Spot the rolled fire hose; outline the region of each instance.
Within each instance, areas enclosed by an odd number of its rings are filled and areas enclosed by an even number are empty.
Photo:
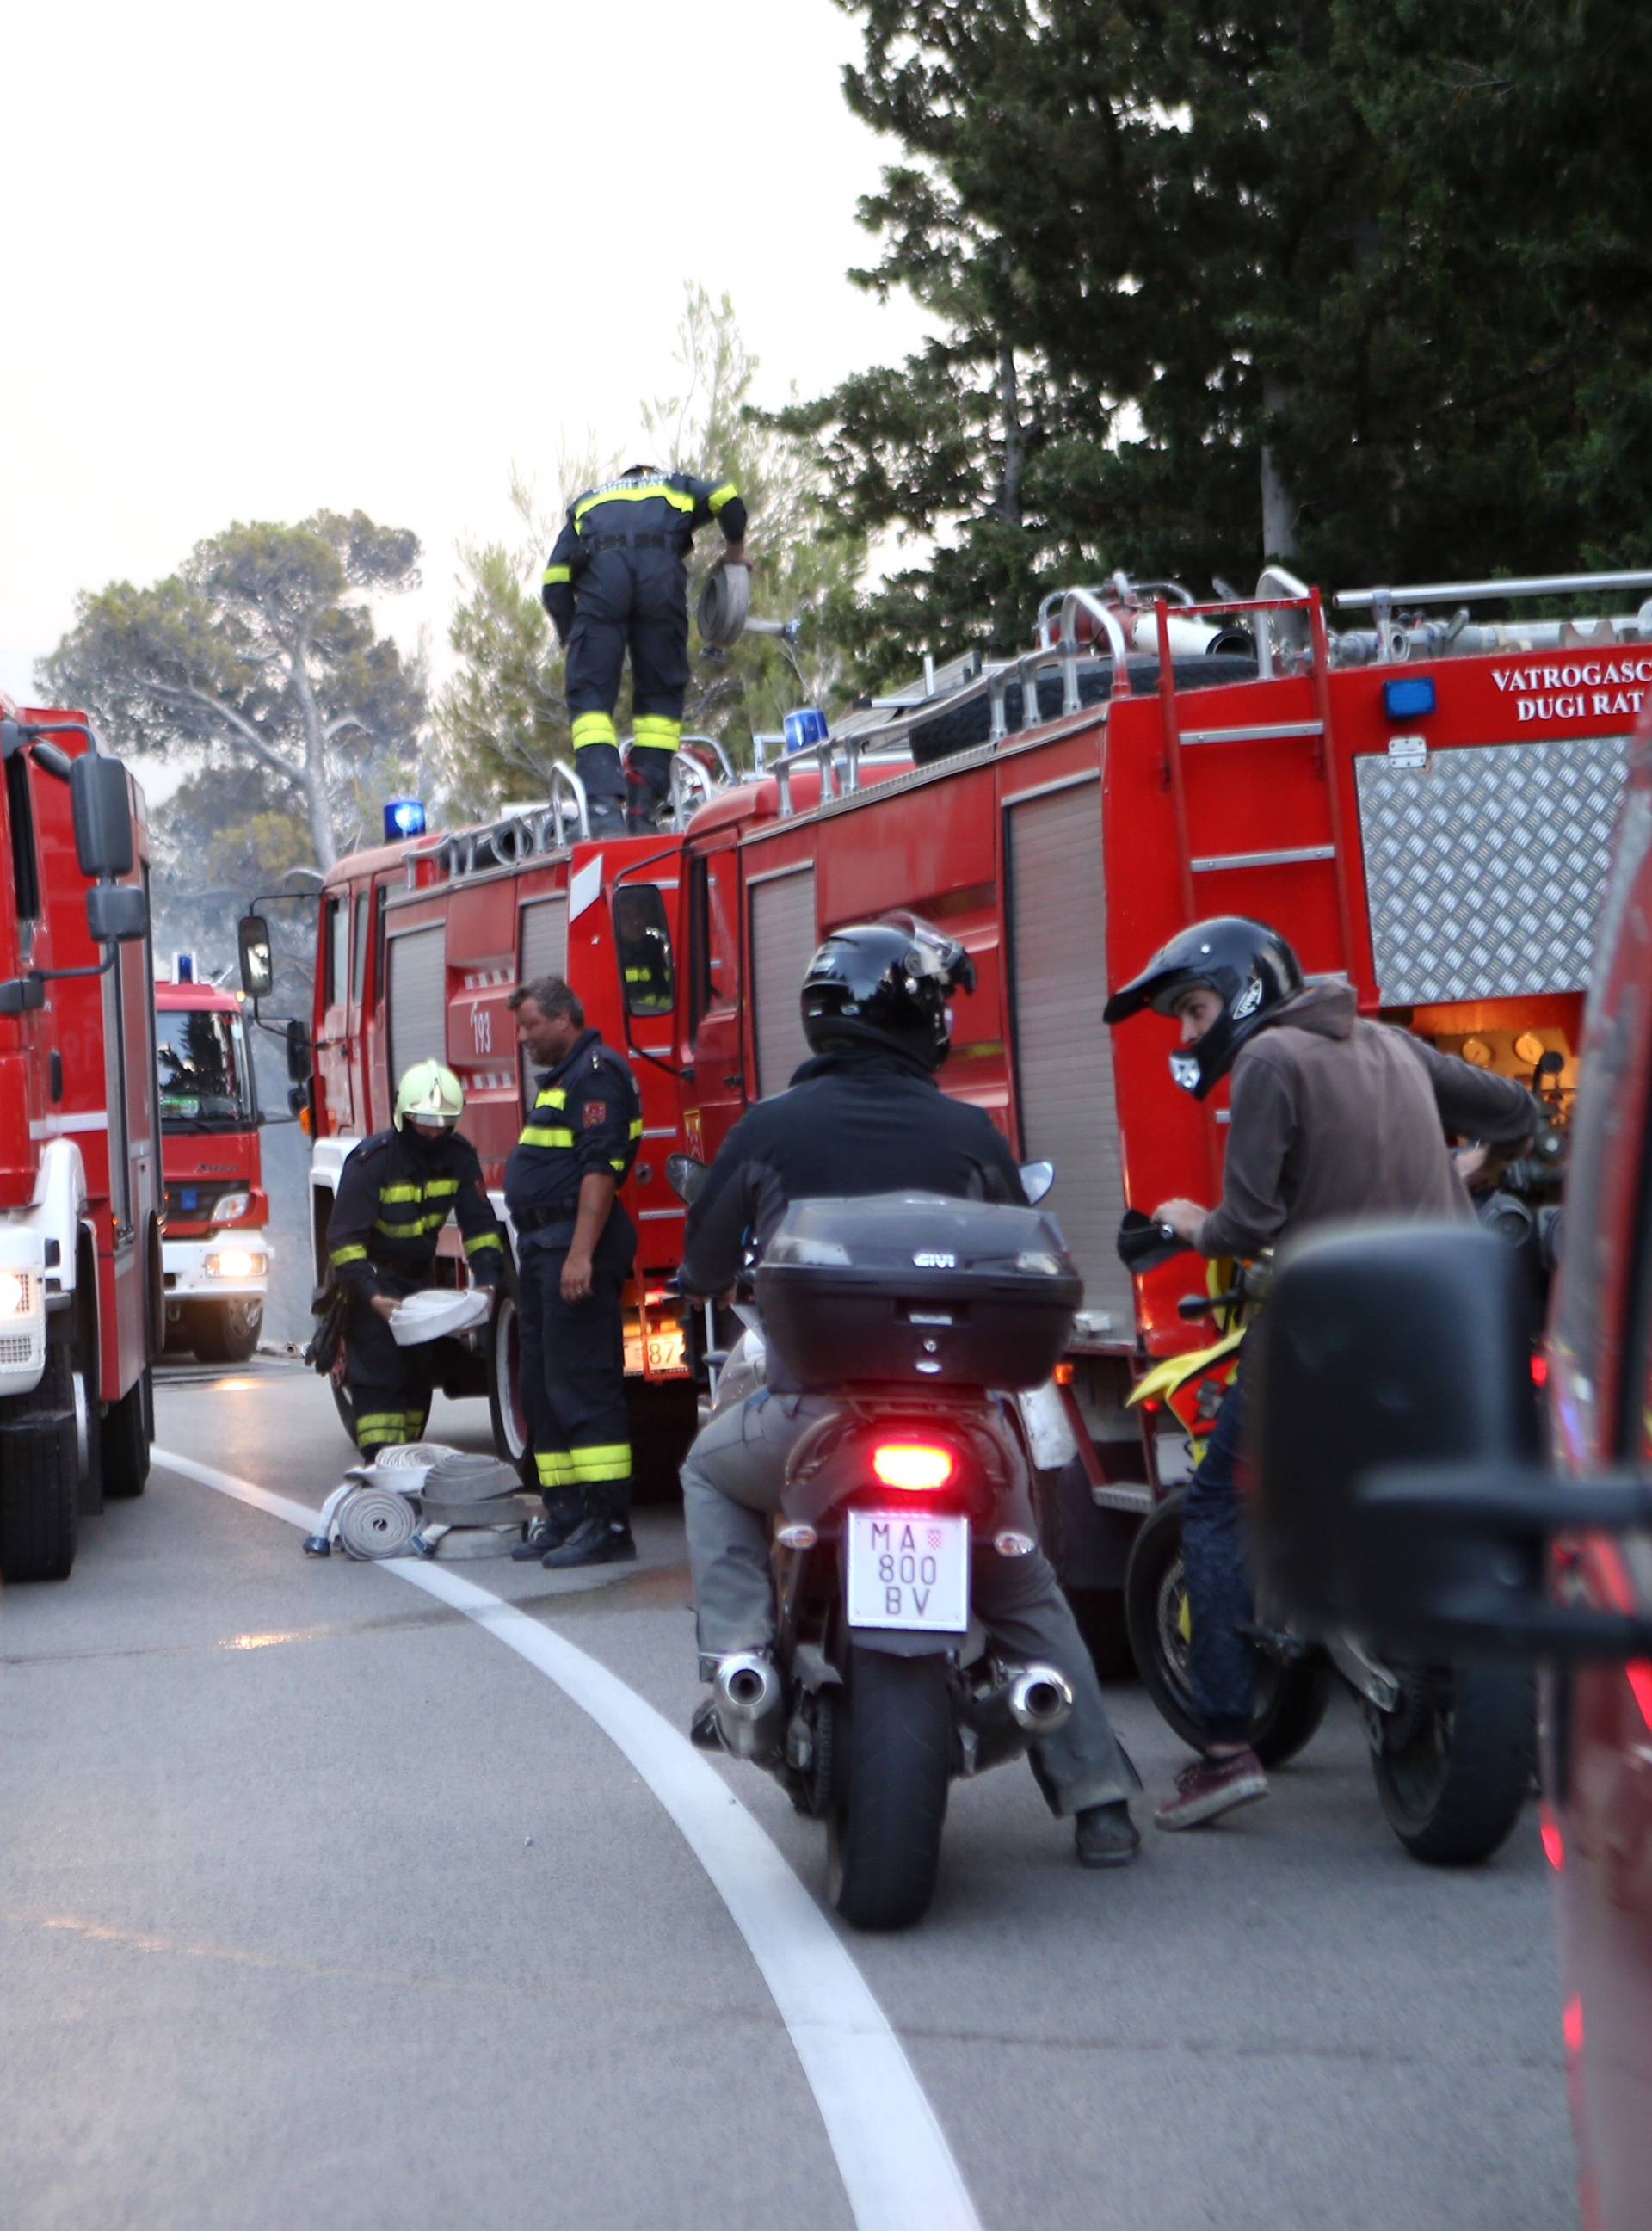
[[[521,1483],[514,1468],[498,1459],[471,1453],[455,1453],[444,1458],[428,1472],[420,1497],[424,1523],[477,1528],[522,1523],[524,1508],[516,1499]]]
[[[336,1520],[339,1541],[348,1555],[360,1560],[374,1561],[405,1555],[419,1523],[419,1515],[407,1495],[389,1489],[364,1484],[340,1509]]]
[[[747,566],[738,564],[714,566],[703,584],[696,606],[696,624],[703,643],[710,649],[723,650],[734,648],[744,632],[749,611],[750,574]]]

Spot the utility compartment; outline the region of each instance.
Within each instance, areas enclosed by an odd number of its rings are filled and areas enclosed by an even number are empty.
[[[866,1383],[1032,1388],[1046,1381],[1070,1342],[1083,1284],[1054,1220],[1037,1209],[917,1193],[794,1201],[771,1240],[755,1280],[766,1335],[790,1375],[803,1387],[825,1388]]]

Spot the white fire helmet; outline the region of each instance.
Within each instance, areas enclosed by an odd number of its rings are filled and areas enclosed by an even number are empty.
[[[465,1102],[463,1088],[452,1071],[432,1058],[411,1066],[401,1077],[395,1103],[393,1122],[400,1129],[407,1118],[421,1125],[438,1126],[449,1131],[456,1128],[463,1112]]]

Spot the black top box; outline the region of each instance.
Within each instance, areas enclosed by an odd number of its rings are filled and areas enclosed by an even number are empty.
[[[789,1381],[805,1390],[873,1383],[1024,1389],[1044,1384],[1069,1344],[1083,1284],[1053,1219],[1036,1209],[922,1193],[891,1193],[851,1199],[819,1199],[793,1202],[765,1251],[755,1280],[765,1334]]]

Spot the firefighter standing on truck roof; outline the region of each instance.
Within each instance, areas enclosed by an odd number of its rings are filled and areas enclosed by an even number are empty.
[[[636,1250],[638,1235],[617,1193],[635,1158],[643,1128],[638,1092],[626,1063],[586,1025],[581,1003],[563,980],[548,976],[520,987],[509,996],[522,1044],[539,1076],[526,1127],[506,1166],[505,1201],[517,1235],[522,1387],[546,1519],[512,1555],[556,1568],[632,1560],[636,1553],[629,1525],[631,1453],[624,1366],[623,1291]]]
[[[473,1280],[484,1289],[497,1286],[505,1265],[502,1233],[484,1192],[476,1151],[456,1128],[465,1107],[463,1091],[454,1073],[433,1059],[409,1067],[399,1082],[392,1127],[366,1138],[344,1164],[328,1228],[329,1260],[334,1276],[351,1297],[346,1328],[347,1373],[358,1449],[370,1459],[379,1447],[419,1440],[424,1432],[431,1396],[432,1343],[398,1346],[387,1323],[399,1300],[429,1284],[439,1232],[451,1213],[457,1216]]]
[[[716,520],[725,539],[721,563],[743,563],[747,510],[732,479],[717,482],[634,464],[619,478],[579,495],[571,505],[543,575],[542,601],[567,650],[566,686],[577,771],[586,788],[593,835],[622,834],[625,824],[627,776],[621,773],[613,715],[626,647],[632,660],[633,736],[628,770],[631,829],[647,830],[669,795],[671,758],[678,743],[689,675],[686,559],[696,528]]]

